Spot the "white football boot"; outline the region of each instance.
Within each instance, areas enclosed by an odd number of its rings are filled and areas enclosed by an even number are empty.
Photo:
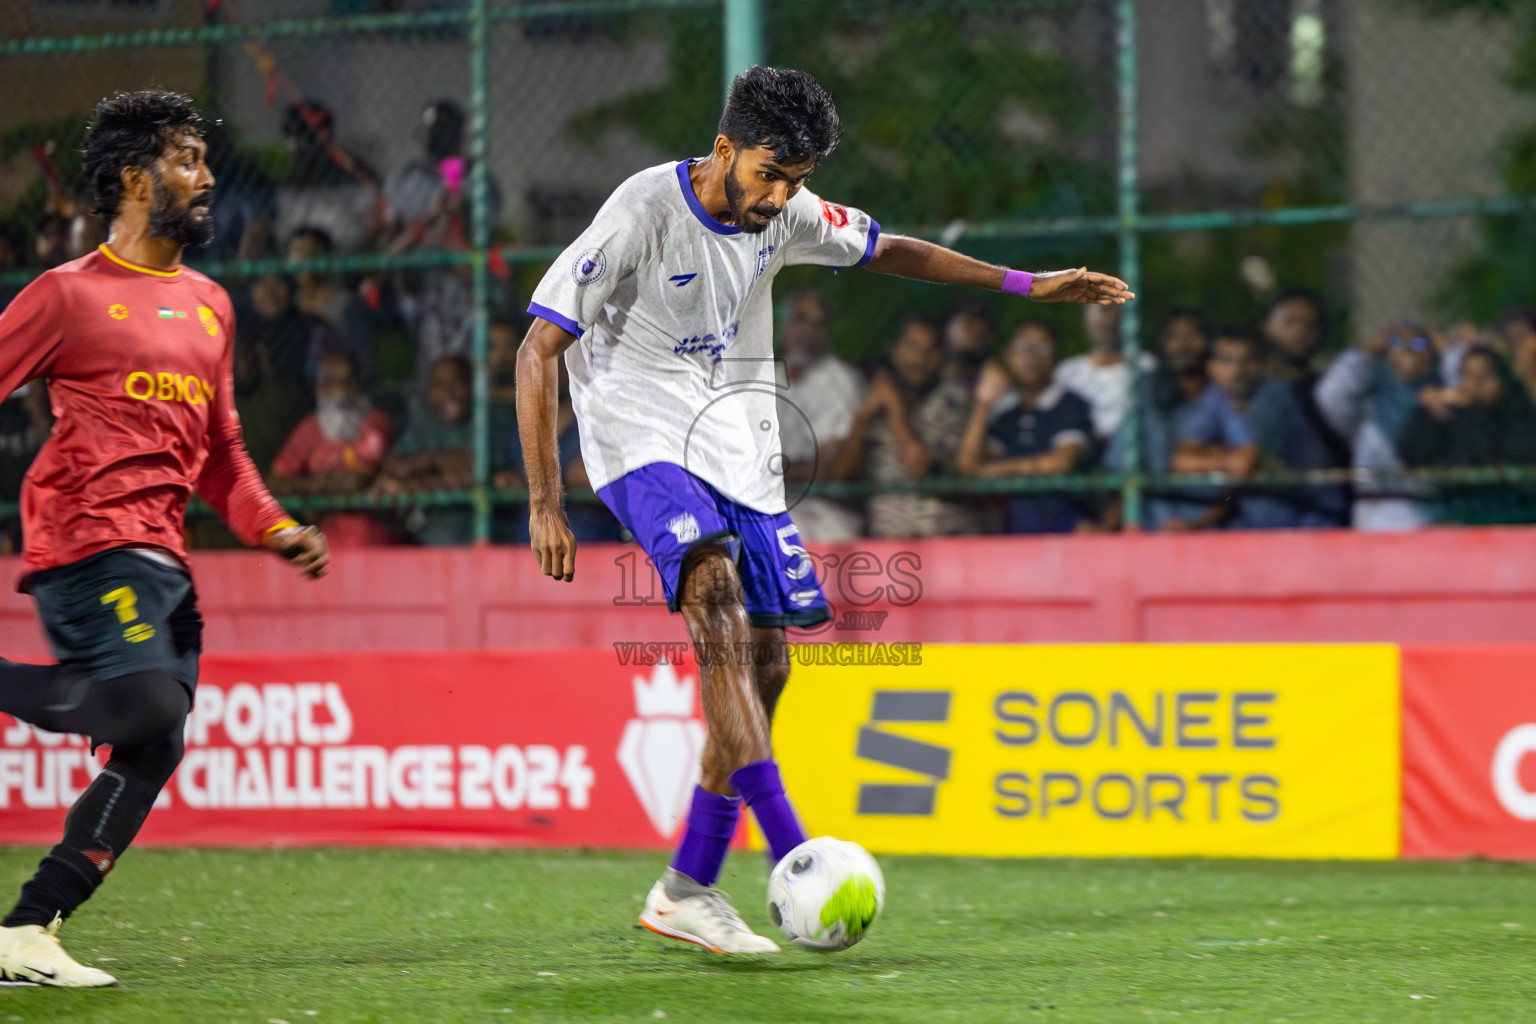
[[[669,866],[650,892],[639,920],[643,926],[656,934],[696,944],[717,953],[772,953],[781,951],[774,942],[752,931],[720,890],[704,886]]]
[[[47,986],[78,988],[110,986],[117,984],[116,978],[106,972],[80,964],[64,951],[57,937],[63,918],[59,914],[47,928],[35,924],[0,928],[0,979],[11,981],[25,981]]]

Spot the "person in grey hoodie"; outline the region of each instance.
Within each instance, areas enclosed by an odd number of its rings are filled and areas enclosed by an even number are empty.
[[[1332,428],[1350,441],[1353,467],[1358,470],[1393,470],[1403,468],[1398,445],[1424,388],[1438,386],[1441,343],[1432,330],[1416,320],[1402,319],[1385,328],[1359,346],[1340,355],[1314,387],[1318,407]],[[1414,491],[1399,487],[1386,492],[1365,482],[1357,486],[1351,521],[1356,529],[1378,531],[1417,529],[1428,523],[1428,513]]]

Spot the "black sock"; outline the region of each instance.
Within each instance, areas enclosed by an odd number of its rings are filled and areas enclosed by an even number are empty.
[[[113,713],[130,689],[122,684],[133,676],[98,685],[101,689],[81,711],[100,723],[93,737],[115,743],[108,763],[78,798],[66,817],[63,840],[43,859],[35,876],[23,886],[20,899],[2,925],[49,924],[57,913],[67,917],[92,894],[136,836],[160,792],[181,760],[184,748],[183,726],[189,703],[185,688],[169,676],[148,673],[138,690],[140,705],[132,714]],[[157,714],[159,738],[150,742],[126,743],[112,736],[128,736],[151,727]]]
[[[0,923],[4,928],[35,924],[47,927],[60,912],[66,917],[89,897],[102,882],[103,876],[85,854],[61,844],[51,849],[41,862],[35,875],[24,884],[18,902]]]

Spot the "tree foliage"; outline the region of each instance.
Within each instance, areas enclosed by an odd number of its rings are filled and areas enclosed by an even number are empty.
[[[1536,306],[1536,213],[1528,212],[1515,216],[1485,218],[1481,227],[1482,251],[1456,264],[1436,298],[1448,313],[1469,316],[1480,324],[1489,322],[1502,311],[1513,306]],[[1469,13],[1505,21],[1516,44],[1503,78],[1515,91],[1536,96],[1536,5],[1526,0],[1403,0],[1429,17],[1445,17]],[[1536,123],[1517,128],[1505,141],[1499,154],[1505,190],[1511,196],[1536,197]]]

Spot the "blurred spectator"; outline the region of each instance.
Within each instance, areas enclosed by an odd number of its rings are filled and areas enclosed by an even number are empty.
[[[354,359],[342,352],[331,352],[321,359],[315,387],[316,410],[299,423],[273,462],[269,482],[274,494],[350,496],[363,493],[373,482],[389,445],[390,425],[386,417],[374,407],[362,389]],[[391,533],[366,512],[338,512],[325,515],[321,525],[334,547],[391,541]]]
[[[995,348],[995,323],[990,308],[976,301],[967,299],[960,302],[951,311],[944,323],[944,340],[946,359],[944,370],[945,379],[962,384],[968,393],[974,387],[982,367],[993,355]]]
[[[440,100],[423,109],[417,124],[417,137],[424,153],[391,172],[383,185],[388,253],[401,253],[413,250],[464,251],[472,244],[471,163],[464,154],[465,115],[460,105],[450,100]],[[472,340],[473,306],[468,268],[456,267],[425,271],[410,278],[416,283],[405,289],[407,314],[415,329],[420,374],[445,355],[469,355]],[[500,196],[493,179],[488,181],[486,217],[493,228],[499,219]]]
[[[292,281],[276,274],[265,274],[251,281],[239,321],[266,372],[280,380],[308,384],[314,381],[321,358],[328,353],[342,349],[337,332],[323,320],[300,311],[294,303]]]
[[[1507,310],[1495,322],[1490,333],[1502,343],[1499,347],[1528,395],[1536,398],[1536,311],[1524,308]]]
[[[500,317],[491,321],[488,328],[487,381],[492,444],[496,443],[516,433],[516,356],[524,333],[520,323],[510,318]],[[495,486],[521,489],[522,483],[498,484]]]
[[[294,276],[295,287],[294,304],[300,312],[324,321],[334,332],[335,342],[358,361],[364,380],[370,382],[377,379],[377,362],[374,349],[372,314],[361,297],[345,288],[336,274],[313,270],[300,270]],[[286,258],[291,264],[332,257],[335,253],[335,246],[329,234],[320,228],[304,226],[296,230],[289,241]]]
[[[1171,465],[1176,473],[1215,473],[1242,480],[1260,470],[1296,469],[1296,452],[1305,450],[1308,432],[1288,384],[1262,375],[1263,361],[1258,340],[1240,330],[1216,331],[1209,371],[1211,382],[1185,426]],[[1257,491],[1207,507],[1198,519],[1189,522],[1170,517],[1162,525],[1167,530],[1204,528],[1225,523],[1233,528],[1261,529],[1335,526],[1340,510],[1315,504],[1316,487],[1291,492]]]
[[[300,311],[323,320],[339,331],[348,303],[348,297],[344,289],[338,287],[333,274],[313,270],[301,270],[293,275],[296,288],[294,299],[296,306]],[[322,229],[306,225],[295,230],[289,240],[285,259],[290,263],[302,263],[334,256],[335,247],[330,235]]]
[[[213,241],[204,251],[208,258],[218,260],[243,260],[254,259],[274,249],[272,230],[277,211],[276,189],[270,177],[258,166],[238,153],[227,128],[216,122],[204,135],[207,146],[206,161],[216,181],[216,200],[212,207],[215,228]]]
[[[1325,307],[1315,294],[1301,289],[1289,289],[1279,294],[1269,305],[1261,322],[1261,335],[1267,347],[1264,371],[1267,376],[1284,381],[1315,381],[1318,375],[1316,365],[1318,355],[1326,340],[1327,328]]]
[[[458,103],[444,99],[424,107],[417,122],[416,137],[423,153],[390,173],[384,183],[385,220],[394,237],[388,248],[395,252],[422,246],[462,251],[471,246],[471,163],[465,155],[466,114]],[[493,227],[499,221],[500,193],[494,178],[488,178],[488,221]]]
[[[252,340],[248,319],[238,321],[233,356],[234,393],[246,449],[257,467],[269,467],[290,434],[309,411],[312,397],[300,379],[282,377],[274,373],[268,362],[266,349]]]
[[[35,244],[35,254],[36,262],[45,269],[51,269],[69,261],[69,246],[70,224],[68,219],[55,212],[45,213],[38,223]]]
[[[91,203],[87,197],[82,195],[76,197],[72,202],[73,213],[69,220],[67,251],[66,255],[69,260],[77,259],[94,251],[107,240],[106,224],[91,212]]]
[[[1083,399],[1052,379],[1056,353],[1055,333],[1040,321],[1027,321],[1014,328],[1001,363],[988,362],[981,371],[964,437],[955,461],[961,474],[991,479],[1022,476],[1058,476],[1076,472],[1085,467],[1093,447],[1091,411]],[[1031,494],[1008,497],[1005,529],[1010,533],[1070,533],[1090,516],[1082,502],[1062,494]]]
[[[20,232],[11,224],[0,222],[0,273],[20,269],[24,261],[24,246],[19,242]],[[3,311],[22,289],[25,285],[0,283],[0,311]]]
[[[391,453],[386,457],[374,489],[379,493],[393,495],[444,490],[464,490],[474,486],[474,442],[472,428],[472,367],[463,357],[449,356],[441,358],[430,370],[424,408],[415,411]],[[420,543],[435,545],[463,545],[473,541],[474,511],[468,507],[434,507],[416,510],[407,520],[407,531]]]
[[[287,238],[302,225],[318,228],[329,234],[339,252],[353,252],[367,247],[377,232],[379,191],[376,176],[363,162],[337,144],[332,111],[321,105],[307,101],[286,107],[281,131],[290,159],[289,171],[277,189],[277,217],[272,229],[275,238]]]
[[[26,384],[0,403],[0,501],[14,503],[19,501],[23,479],[33,460],[51,432],[53,420],[45,383],[39,379]],[[20,516],[9,515],[0,518],[0,553],[10,554],[20,550],[21,540]]]
[[[875,375],[851,430],[834,461],[828,478],[838,480],[861,478],[877,482],[915,481],[932,474],[953,474],[953,462],[969,418],[970,393],[957,379],[945,379],[947,373],[957,376],[970,359],[950,359],[947,368],[940,327],[924,317],[909,317],[904,321],[886,367]],[[894,537],[948,535],[978,532],[982,521],[973,503],[914,493],[872,495],[867,504],[870,537]]]
[[[1106,443],[1118,430],[1126,415],[1131,376],[1122,351],[1122,309],[1118,306],[1087,305],[1083,311],[1084,330],[1090,345],[1089,352],[1061,361],[1055,372],[1056,381],[1088,402],[1092,412],[1094,435]],[[1151,353],[1142,353],[1141,371],[1149,371],[1157,364]]]
[[[831,352],[829,307],[823,295],[811,288],[791,292],[784,301],[782,352],[785,380],[777,403],[785,481],[805,484],[830,467],[852,426],[863,399],[864,383],[858,371]],[[842,502],[806,494],[792,510],[803,541],[833,543],[854,539],[860,535],[861,517]]]
[[[1141,411],[1139,441],[1143,472],[1151,474],[1170,473],[1173,452],[1209,383],[1207,368],[1210,356],[1209,329],[1196,310],[1177,308],[1169,312],[1158,335],[1158,361],[1153,369],[1138,376],[1138,407]],[[1159,530],[1168,518],[1187,524],[1199,519],[1213,500],[1213,494],[1196,488],[1151,495],[1145,504],[1144,525],[1146,529]],[[1115,432],[1103,461],[1106,468],[1117,473],[1124,468],[1125,431]],[[1111,520],[1120,519],[1116,508]]]
[[[1429,396],[1411,413],[1400,446],[1403,461],[1414,467],[1469,467],[1499,465],[1536,466],[1536,408],[1504,359],[1489,346],[1473,346],[1461,362],[1460,378],[1448,401]],[[1496,521],[1507,518],[1529,518],[1528,511],[1522,516],[1508,516],[1509,506],[1526,507],[1529,487],[1502,484],[1490,487],[1446,486],[1440,488],[1442,502],[1436,518],[1452,518],[1467,521]],[[1464,507],[1459,513],[1454,506],[1462,499],[1472,500],[1482,508],[1469,515]]]
[[[1335,431],[1350,439],[1355,469],[1390,470],[1403,466],[1397,448],[1424,389],[1439,383],[1436,373],[1437,349],[1432,332],[1421,323],[1406,319],[1388,327],[1357,348],[1341,354],[1317,384],[1315,394],[1319,408]],[[1368,484],[1359,486],[1352,510],[1352,525],[1361,530],[1405,530],[1425,526],[1428,516],[1419,502],[1407,496],[1390,497],[1374,493]]]
[[[492,321],[488,330],[487,370],[489,438],[493,459],[500,457],[500,466],[492,472],[492,486],[499,490],[526,490],[526,482],[522,473],[522,456],[516,417],[516,355],[525,330],[521,322],[502,315]],[[493,511],[491,539],[497,543],[520,543],[526,539],[528,514],[526,505],[495,505]],[[573,505],[567,504],[568,515]],[[557,436],[560,422],[557,418]],[[564,413],[563,403],[559,412]]]
[[[1319,356],[1326,344],[1329,326],[1325,307],[1318,295],[1303,289],[1290,289],[1279,294],[1271,303],[1261,323],[1261,332],[1266,348],[1266,374],[1290,385],[1299,423],[1288,428],[1286,466],[1298,470],[1341,469],[1351,464],[1351,452],[1347,441],[1330,424],[1318,406],[1314,390],[1321,375],[1318,368]],[[1341,487],[1320,487],[1296,494],[1297,499],[1322,515],[1336,517],[1332,525],[1344,526],[1348,521],[1349,494]]]

